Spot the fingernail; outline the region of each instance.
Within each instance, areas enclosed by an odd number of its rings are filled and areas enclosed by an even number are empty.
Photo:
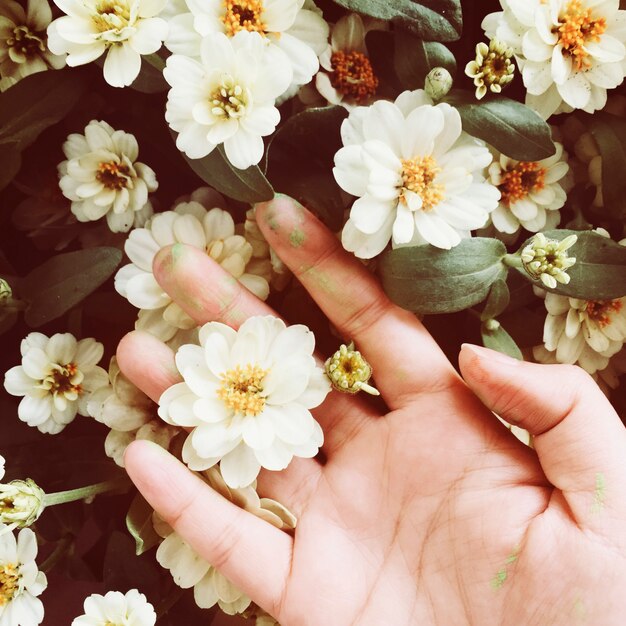
[[[521,361],[515,358],[494,350],[472,344],[463,343],[461,347],[462,352],[464,350],[484,361],[497,363],[506,366],[512,366],[519,365]]]

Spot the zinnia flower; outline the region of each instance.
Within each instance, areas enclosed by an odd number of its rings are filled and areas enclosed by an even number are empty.
[[[206,156],[222,143],[227,157],[236,168],[244,169],[259,162],[264,152],[263,137],[271,134],[281,118],[274,101],[289,87],[293,74],[291,66],[285,54],[275,46],[267,46],[260,34],[241,31],[230,38],[222,33],[216,33],[202,39],[200,60],[176,54],[168,58],[164,75],[171,88],[168,95],[166,119],[173,130],[178,132],[177,147],[191,158],[196,159]]]
[[[13,534],[0,525],[0,626],[37,626],[43,621],[44,613],[44,605],[38,597],[47,587],[47,580],[45,574],[39,571],[35,560],[38,548],[34,532],[29,529],[22,529],[17,536],[17,541]]]
[[[515,64],[510,60],[513,55],[513,50],[498,40],[492,39],[488,45],[482,42],[478,43],[476,47],[476,57],[465,66],[465,74],[473,80],[475,87],[475,96],[479,101],[489,92],[499,94],[514,79]]]
[[[115,87],[129,86],[139,74],[141,63],[141,55],[153,54],[160,48],[168,30],[167,22],[157,16],[166,4],[166,0],[53,0],[66,15],[52,22],[48,29],[49,47],[56,54],[67,54],[67,65],[76,66],[92,62],[107,52],[104,68],[104,77],[107,83]]]
[[[513,48],[528,92],[526,103],[547,118],[564,104],[571,109],[581,109],[590,113],[605,106],[608,90],[621,84],[626,73],[624,61],[626,57],[626,32],[623,27],[626,11],[620,11],[618,1],[578,0],[499,0],[504,11],[487,15],[482,25],[489,37],[494,36]]]
[[[272,470],[283,470],[291,461],[293,456],[314,457],[323,441],[323,432],[309,410],[321,404],[330,390],[330,384],[313,358],[314,336],[304,325],[287,326],[279,319],[268,316],[248,318],[238,331],[216,321],[205,324],[200,331],[200,346],[184,345],[176,353],[176,364],[184,380],[164,392],[159,401],[159,414],[167,423],[192,429],[183,447],[183,460],[194,470],[206,469],[220,462],[221,473],[228,486],[243,487],[255,480],[261,467]]]
[[[13,0],[3,0],[0,10],[0,76],[9,79],[19,79],[31,74],[49,69],[61,69],[65,64],[65,58],[54,54],[48,49],[46,30],[53,16],[47,0],[28,0],[26,12],[21,5]]]
[[[137,325],[140,329],[155,335],[164,341],[170,341],[180,329],[187,330],[195,328],[196,324],[161,288],[154,277],[152,267],[154,258],[161,248],[176,243],[182,243],[193,246],[202,250],[263,301],[269,294],[268,282],[273,272],[268,258],[255,258],[253,247],[244,236],[236,233],[236,227],[230,214],[217,206],[224,203],[222,196],[208,188],[201,188],[192,194],[189,201],[180,202],[173,210],[155,215],[147,224],[145,228],[132,230],[125,245],[125,250],[132,263],[118,270],[115,280],[115,289],[135,306],[143,310]]]
[[[305,0],[188,0],[187,4],[191,13],[183,13],[173,18],[170,23],[170,32],[165,45],[174,53],[196,58],[201,56],[201,39],[220,33],[233,38],[239,33],[260,33],[264,44],[282,52],[284,61],[292,67],[292,86],[307,84],[319,69],[318,55],[327,47],[328,25],[314,6],[305,6]]]
[[[82,222],[98,220],[105,216],[112,232],[127,232],[133,226],[143,225],[152,212],[152,207],[148,199],[148,193],[156,190],[158,186],[154,171],[146,165],[137,161],[139,148],[134,135],[121,131],[116,131],[106,122],[92,120],[85,129],[85,135],[70,134],[62,147],[67,160],[59,165],[60,187],[64,195],[72,201],[71,211]]]
[[[106,371],[97,365],[103,354],[103,345],[90,338],[78,341],[69,333],[54,335],[50,338],[41,333],[32,332],[21,343],[22,365],[14,367],[6,372],[4,386],[8,393],[17,396],[24,396],[19,405],[18,416],[21,420],[45,433],[56,434],[62,431],[75,417],[77,413],[86,414],[88,400],[91,392],[106,383],[107,379]]]
[[[484,226],[491,211],[497,206],[500,194],[497,188],[485,182],[482,173],[493,157],[484,144],[462,132],[461,119],[457,110],[444,102],[434,106],[423,90],[401,93],[395,102],[378,101],[369,107],[356,107],[342,124],[341,133],[344,145],[335,156],[334,175],[340,186],[350,194],[357,196],[342,234],[342,242],[345,248],[362,258],[371,258],[381,253],[391,239],[393,246],[429,243],[440,248],[448,249],[459,244],[462,238],[469,237],[471,230]]]
[[[499,204],[491,214],[491,220],[498,231],[510,234],[516,233],[522,227],[531,232],[535,232],[556,227],[560,220],[560,210],[565,203],[567,197],[564,187],[567,186],[565,178],[569,170],[567,155],[563,150],[563,146],[557,141],[555,154],[547,159],[535,162],[520,162],[498,153],[488,170],[490,182],[500,190],[501,196]]]
[[[84,604],[85,614],[76,618],[72,622],[72,626],[154,626],[157,618],[154,608],[147,600],[145,596],[136,589],[131,589],[125,594],[118,591],[109,591],[105,595],[93,594],[85,599]]]
[[[0,484],[0,523],[9,525],[11,529],[17,527],[23,528],[32,525],[39,517],[44,509],[44,492],[32,479],[14,480],[6,484]]]

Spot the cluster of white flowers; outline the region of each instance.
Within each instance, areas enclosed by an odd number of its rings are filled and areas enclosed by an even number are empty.
[[[423,90],[403,92],[393,103],[381,100],[368,107],[356,107],[342,124],[341,133],[344,146],[336,153],[334,175],[339,185],[348,193],[357,196],[342,234],[342,241],[345,248],[362,258],[371,258],[381,253],[390,241],[394,247],[429,243],[439,248],[450,249],[471,235],[470,231],[485,226],[491,212],[497,207],[501,194],[497,187],[485,180],[485,168],[492,162],[492,156],[485,144],[463,132],[460,115],[456,109],[445,103],[435,105]]]
[[[626,74],[626,11],[619,10],[619,1],[577,0],[500,0],[503,11],[487,15],[482,25],[488,36],[496,38],[512,48],[521,71],[527,94],[526,103],[546,118],[556,112],[577,109],[592,112],[603,108],[606,103],[607,91],[621,84]]]
[[[155,530],[163,539],[157,551],[156,557],[160,565],[170,571],[175,583],[183,589],[193,588],[195,602],[201,608],[209,608],[217,604],[226,613],[232,615],[242,613],[251,606],[251,599],[237,588],[224,576],[199,555],[155,513],[152,518]],[[255,483],[241,488],[230,488],[223,478],[218,467],[213,467],[200,475],[212,488],[229,501],[278,528],[286,530],[296,528],[296,519],[286,508],[276,501],[258,496]]]
[[[97,365],[103,354],[103,345],[91,338],[78,341],[70,333],[56,334],[51,337],[33,331],[21,343],[22,364],[7,371],[5,375],[4,386],[7,392],[16,396],[23,396],[18,409],[18,416],[21,420],[45,433],[56,434],[60,432],[75,418],[76,414],[86,415],[88,398],[93,391],[107,382],[108,378],[106,371]]]
[[[157,214],[142,228],[133,230],[126,241],[125,250],[131,262],[119,270],[115,279],[115,289],[141,311],[136,327],[169,342],[177,339],[182,331],[193,329],[196,324],[167,293],[160,287],[153,274],[153,262],[156,255],[162,248],[177,243],[183,243],[202,250],[241,283],[259,298],[265,300],[269,294],[269,284],[273,276],[269,247],[258,230],[242,225],[236,226],[230,213],[220,207],[225,206],[225,202],[221,195],[209,188],[199,188],[188,198],[178,202],[172,210]]]
[[[238,331],[218,322],[207,323],[200,330],[200,345],[184,345],[176,352],[176,363],[184,381],[169,388],[160,398],[159,414],[167,423],[191,429],[182,451],[183,458],[190,468],[198,471],[208,469],[219,462],[222,475],[228,487],[245,487],[255,480],[261,467],[271,470],[283,470],[295,456],[314,457],[323,443],[323,432],[309,411],[321,404],[330,390],[329,381],[313,357],[314,336],[306,327],[299,325],[288,327],[279,318],[269,317],[249,317]]]

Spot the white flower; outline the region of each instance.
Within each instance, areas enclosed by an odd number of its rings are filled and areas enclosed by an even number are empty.
[[[104,68],[104,77],[107,83],[115,87],[129,86],[139,74],[142,56],[154,53],[160,48],[168,30],[167,21],[156,17],[164,7],[167,0],[53,0],[66,15],[55,20],[48,28],[49,48],[57,54],[67,53],[67,64],[72,67],[92,62],[107,52]]]
[[[497,207],[491,214],[491,219],[497,230],[509,234],[516,233],[522,227],[531,232],[535,232],[556,227],[560,220],[560,210],[566,202],[565,177],[569,170],[567,155],[563,150],[563,146],[557,142],[555,155],[537,162],[520,162],[498,153],[489,168],[489,180],[501,191],[501,198]]]
[[[225,577],[199,555],[170,527],[154,513],[153,520],[155,531],[164,538],[156,553],[157,560],[162,567],[169,570],[176,584],[185,589],[193,587],[195,603],[201,608],[209,608],[217,604],[226,613],[232,615],[244,612],[251,605],[251,600]],[[205,471],[201,476],[212,488],[229,501],[280,529],[294,529],[297,521],[288,510],[275,500],[258,497],[255,484],[242,488],[234,489],[227,486],[217,466]]]
[[[18,79],[34,73],[46,70],[50,68],[59,69],[65,65],[64,57],[53,54],[48,50],[46,30],[52,18],[52,14],[47,0],[28,0],[27,10],[13,0],[3,0],[0,9],[0,77],[11,79]]]
[[[510,59],[513,55],[513,50],[509,47],[496,39],[491,39],[488,45],[481,41],[476,46],[476,57],[465,66],[465,74],[473,80],[476,88],[475,97],[480,101],[489,91],[497,94],[501,93],[502,89],[508,86],[514,77],[515,65]]]
[[[157,443],[167,450],[171,440],[177,433],[177,429],[164,424],[156,418],[156,406],[145,394],[129,381],[119,368],[116,357],[111,358],[107,383],[93,392],[87,405],[87,412],[98,421],[103,423],[111,429],[105,440],[105,453],[119,465],[124,468],[124,453],[129,444],[136,439],[146,439]]]
[[[250,484],[256,477],[261,467],[272,470],[283,470],[295,456],[314,457],[323,441],[322,430],[309,411],[323,402],[331,387],[322,370],[314,364],[314,335],[303,325],[287,327],[281,320],[269,316],[248,318],[238,331],[218,322],[206,323],[200,331],[200,346],[188,345],[180,347],[176,355],[176,364],[184,380],[164,392],[160,399],[159,415],[168,423],[192,429],[183,446],[183,459],[191,469],[201,470],[214,466],[219,460],[222,475],[228,486],[238,487]]]
[[[44,609],[42,602],[38,597],[47,587],[47,580],[45,574],[39,571],[35,560],[38,548],[34,532],[29,529],[22,529],[16,539],[12,532],[3,532],[7,530],[0,524],[0,626],[37,626],[43,621]]]
[[[319,69],[318,55],[326,48],[329,28],[316,7],[306,8],[304,0],[188,0],[187,4],[191,13],[183,13],[173,18],[170,23],[170,33],[165,44],[174,53],[196,58],[201,56],[201,40],[218,32],[232,38],[240,32],[261,34],[265,45],[283,53],[283,60],[292,67],[292,86],[307,84]]]
[[[6,372],[4,386],[8,393],[17,396],[24,396],[19,405],[18,415],[21,420],[45,433],[56,434],[62,431],[75,417],[78,412],[85,416],[89,397],[92,391],[106,383],[107,379],[106,371],[96,365],[102,357],[103,345],[90,338],[78,341],[69,333],[54,335],[50,338],[41,333],[32,332],[21,343],[22,365],[14,367]]]
[[[269,296],[268,279],[272,278],[269,259],[255,258],[253,247],[244,236],[236,234],[236,227],[230,213],[216,206],[224,203],[222,196],[208,188],[201,188],[192,194],[189,202],[179,202],[172,211],[157,214],[147,223],[145,228],[132,230],[126,242],[125,251],[132,262],[119,270],[115,278],[115,289],[135,306],[143,310],[137,325],[139,329],[147,331],[165,341],[171,340],[179,329],[190,330],[197,325],[159,286],[152,272],[153,260],[159,250],[168,245],[182,243],[193,246],[202,250],[258,297],[264,300]]]
[[[72,622],[72,626],[154,626],[157,618],[154,608],[147,600],[145,596],[136,589],[131,589],[125,594],[118,591],[109,591],[105,595],[93,594],[85,599],[84,604],[85,614],[75,618]]]
[[[513,48],[528,92],[526,103],[547,118],[564,104],[571,109],[582,109],[590,113],[605,106],[608,90],[621,84],[626,73],[626,11],[620,11],[618,0],[499,0],[505,11],[488,15],[482,25],[489,37],[494,36]]]
[[[6,484],[0,484],[0,524],[8,524],[10,528],[30,526],[38,519],[44,509],[44,492],[32,479],[14,480]]]
[[[520,256],[524,270],[535,280],[539,279],[547,288],[556,289],[557,283],[569,284],[571,276],[566,272],[576,263],[576,258],[568,256],[568,251],[577,241],[577,235],[570,235],[562,240],[547,239],[543,233],[537,233],[532,239],[521,251]]]
[[[482,143],[462,132],[461,119],[457,110],[444,102],[434,106],[423,90],[401,93],[395,102],[378,101],[369,107],[356,107],[342,124],[341,133],[344,145],[335,156],[334,175],[340,186],[350,194],[357,196],[342,234],[342,242],[345,248],[362,258],[371,258],[379,254],[391,240],[394,247],[428,242],[440,248],[448,249],[459,244],[462,238],[469,237],[471,230],[484,226],[491,211],[497,206],[500,194],[494,186],[484,182],[482,172],[492,159],[490,152]]]
[[[0,479],[1,481],[4,476],[5,472],[5,463],[6,463],[5,459],[1,454],[0,456]]]
[[[556,363],[577,363],[590,374],[608,365],[609,358],[619,352],[626,341],[626,297],[607,301],[582,300],[550,293],[545,293],[545,305],[548,312],[545,323],[543,338],[545,349],[550,352],[555,352]]]
[[[112,232],[126,232],[134,225],[143,224],[152,212],[152,207],[148,199],[148,193],[156,190],[158,186],[154,172],[151,168],[137,160],[139,148],[134,135],[114,129],[106,122],[93,120],[86,126],[84,134],[70,134],[62,147],[67,160],[59,165],[60,187],[65,197],[72,201],[71,211],[82,222],[99,220],[106,215],[108,225]]]
[[[330,43],[320,57],[320,64],[324,71],[320,71],[316,76],[315,83],[317,89],[324,98],[331,104],[340,104],[350,110],[355,104],[365,104],[370,102],[375,96],[379,81],[373,70],[365,44],[365,36],[368,31],[361,16],[354,12],[344,16],[332,27]]]
[[[171,88],[168,95],[166,119],[173,130],[178,132],[177,147],[191,158],[201,158],[213,151],[218,145],[223,144],[228,159],[237,168],[243,169],[260,162],[264,149],[263,137],[272,134],[281,117],[274,101],[289,87],[292,77],[292,69],[284,53],[275,46],[266,46],[261,35],[242,31],[230,38],[220,32],[206,37],[201,42],[201,58],[197,60],[180,55],[168,57],[164,75]]]

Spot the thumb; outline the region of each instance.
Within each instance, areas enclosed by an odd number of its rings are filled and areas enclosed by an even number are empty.
[[[487,407],[507,421],[528,430],[534,438],[533,444],[546,477],[556,487],[562,491],[576,519],[583,525],[606,530],[606,516],[598,513],[605,511],[622,524],[626,510],[626,430],[609,401],[590,376],[579,367],[568,365],[543,365],[519,361],[495,351],[464,343],[459,358],[460,368],[465,381]]]

